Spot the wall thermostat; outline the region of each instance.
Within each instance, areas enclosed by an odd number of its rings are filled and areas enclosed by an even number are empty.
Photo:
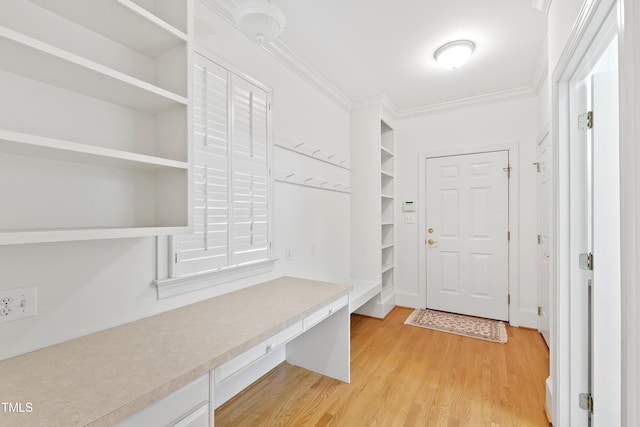
[[[403,211],[406,212],[414,212],[415,210],[415,205],[414,201],[404,201],[403,204]]]

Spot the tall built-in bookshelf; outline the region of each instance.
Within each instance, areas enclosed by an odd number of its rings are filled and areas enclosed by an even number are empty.
[[[388,124],[381,120],[380,123],[380,168],[381,228],[381,272],[382,298],[390,293],[394,292],[394,253],[395,201],[394,134],[393,130]]]
[[[190,212],[190,124],[191,0],[13,0],[4,2],[0,20],[0,138],[0,195],[3,207],[0,211],[0,244],[43,242],[170,234],[188,231]]]

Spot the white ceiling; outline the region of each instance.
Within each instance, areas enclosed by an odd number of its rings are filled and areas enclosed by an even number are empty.
[[[354,103],[363,102],[385,94],[400,112],[442,105],[462,100],[535,92],[541,67],[545,66],[546,15],[532,7],[532,0],[270,0],[284,11],[287,19],[287,27],[277,43],[282,43]],[[470,39],[477,45],[469,64],[455,70],[442,70],[433,59],[433,53],[441,44],[458,39]]]

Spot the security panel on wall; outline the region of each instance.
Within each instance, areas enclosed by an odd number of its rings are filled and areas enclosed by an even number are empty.
[[[407,224],[414,224],[415,222],[415,215],[414,217],[415,207],[416,203],[413,201],[404,201],[402,205],[402,207],[404,214],[404,223]]]

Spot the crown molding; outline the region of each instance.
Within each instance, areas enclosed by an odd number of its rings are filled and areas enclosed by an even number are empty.
[[[544,83],[547,78],[549,73],[548,66],[548,37],[546,37],[541,48],[536,64],[532,79],[532,88],[537,96],[540,92]]]
[[[304,80],[331,100],[346,111],[350,111],[353,106],[353,102],[341,91],[332,84],[285,44],[278,39],[269,43],[262,45],[262,48]]]
[[[531,7],[547,15],[549,11],[551,3],[552,0],[531,0]]]
[[[278,39],[273,41],[259,46],[266,51],[301,78],[347,112],[351,110],[353,103],[346,95],[327,80],[326,78],[316,71],[297,54],[286,45]],[[228,22],[235,27],[235,23],[232,14],[236,2],[232,0],[199,0],[221,16]]]
[[[400,110],[394,105],[387,95],[383,94],[375,97],[366,99],[353,104],[353,109],[359,109],[372,107],[376,107],[384,109],[391,115],[396,117],[400,114]]]
[[[466,98],[435,104],[427,105],[422,107],[400,110],[398,117],[400,119],[404,119],[432,113],[465,108],[476,105],[504,101],[528,98],[537,96],[536,92],[530,87],[522,87],[520,88],[512,89],[498,92]]]

